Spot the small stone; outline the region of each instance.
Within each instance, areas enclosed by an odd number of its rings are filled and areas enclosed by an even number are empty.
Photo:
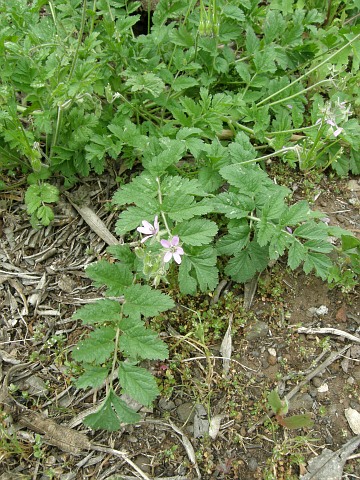
[[[349,409],[345,409],[345,416],[348,422],[350,427],[354,434],[359,435],[360,433],[360,413],[352,408],[347,408]]]
[[[268,324],[262,321],[257,321],[250,325],[249,326],[245,334],[245,338],[250,341],[266,337],[268,333],[269,329]]]
[[[313,398],[307,393],[299,393],[294,396],[294,397],[289,403],[289,409],[290,411],[297,410],[306,410],[308,411],[312,409],[313,403]]]
[[[347,378],[346,383],[350,385],[353,385],[355,383],[355,379],[351,376]]]
[[[133,460],[136,465],[144,472],[146,473],[150,473],[151,471],[150,459],[146,456],[142,454],[140,454]]]
[[[189,402],[185,402],[177,407],[177,414],[180,420],[184,423],[188,421],[192,422],[194,418],[195,413],[193,404]]]
[[[317,388],[313,387],[310,386],[309,391],[310,396],[315,399],[317,397],[318,393]]]
[[[248,464],[248,469],[253,472],[255,472],[258,466],[258,464],[257,460],[253,457],[249,459]]]
[[[164,411],[170,411],[176,408],[175,403],[171,400],[167,400],[161,397],[158,403],[159,408]]]
[[[273,366],[277,363],[277,359],[276,356],[270,355],[269,354],[267,360],[269,364]]]
[[[313,385],[317,388],[318,388],[323,384],[323,380],[319,377],[314,377],[312,380]]]
[[[328,392],[329,388],[327,383],[323,383],[318,389],[319,394],[320,393],[324,393]]]
[[[350,352],[351,358],[356,359],[360,359],[360,345],[354,345],[350,348]]]
[[[268,362],[264,357],[261,361],[261,366],[262,364],[263,369],[266,369],[270,366]]]
[[[276,357],[277,355],[276,350],[273,348],[268,348],[268,351],[269,355]]]

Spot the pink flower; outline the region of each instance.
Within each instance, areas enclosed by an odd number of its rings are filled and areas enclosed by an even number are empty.
[[[146,236],[142,238],[141,243],[143,243],[148,239],[152,237],[157,235],[159,231],[159,227],[158,216],[156,215],[154,219],[154,225],[151,225],[148,221],[144,220],[142,222],[142,226],[138,227],[137,231],[145,235],[147,235]]]
[[[184,253],[183,248],[179,246],[179,238],[178,236],[174,236],[171,240],[172,241],[166,240],[161,240],[161,245],[167,250],[164,255],[163,259],[165,263],[167,263],[173,258],[177,264],[181,264],[181,257]]]

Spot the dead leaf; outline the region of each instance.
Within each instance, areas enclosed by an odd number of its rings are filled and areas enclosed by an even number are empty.
[[[345,409],[345,416],[353,433],[357,434],[358,436],[360,433],[360,413],[354,409],[352,408],[347,408],[349,409]]]
[[[343,322],[344,324],[347,320],[346,310],[346,306],[344,305],[342,305],[338,310],[336,314],[336,320],[339,322]]]
[[[220,349],[220,354],[222,355],[223,359],[223,369],[225,374],[229,373],[231,355],[232,353],[232,337],[231,333],[233,317],[233,314],[231,314],[229,320],[228,327],[221,344]]]

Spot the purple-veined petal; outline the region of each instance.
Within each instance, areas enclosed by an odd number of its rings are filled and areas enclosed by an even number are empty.
[[[173,255],[171,251],[167,251],[164,256],[163,259],[165,263],[168,263],[171,259]]]
[[[162,239],[160,242],[163,247],[165,248],[169,248],[171,247],[171,243],[168,240]]]

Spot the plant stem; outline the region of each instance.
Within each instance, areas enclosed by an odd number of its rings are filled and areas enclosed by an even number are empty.
[[[320,63],[313,67],[305,73],[296,79],[286,86],[275,92],[264,99],[255,105],[258,107],[289,88],[293,85],[297,83],[302,81],[302,80],[321,68],[321,67],[327,63],[337,55],[340,53],[359,38],[360,38],[360,33],[350,40],[344,45],[339,49],[333,53]]]

